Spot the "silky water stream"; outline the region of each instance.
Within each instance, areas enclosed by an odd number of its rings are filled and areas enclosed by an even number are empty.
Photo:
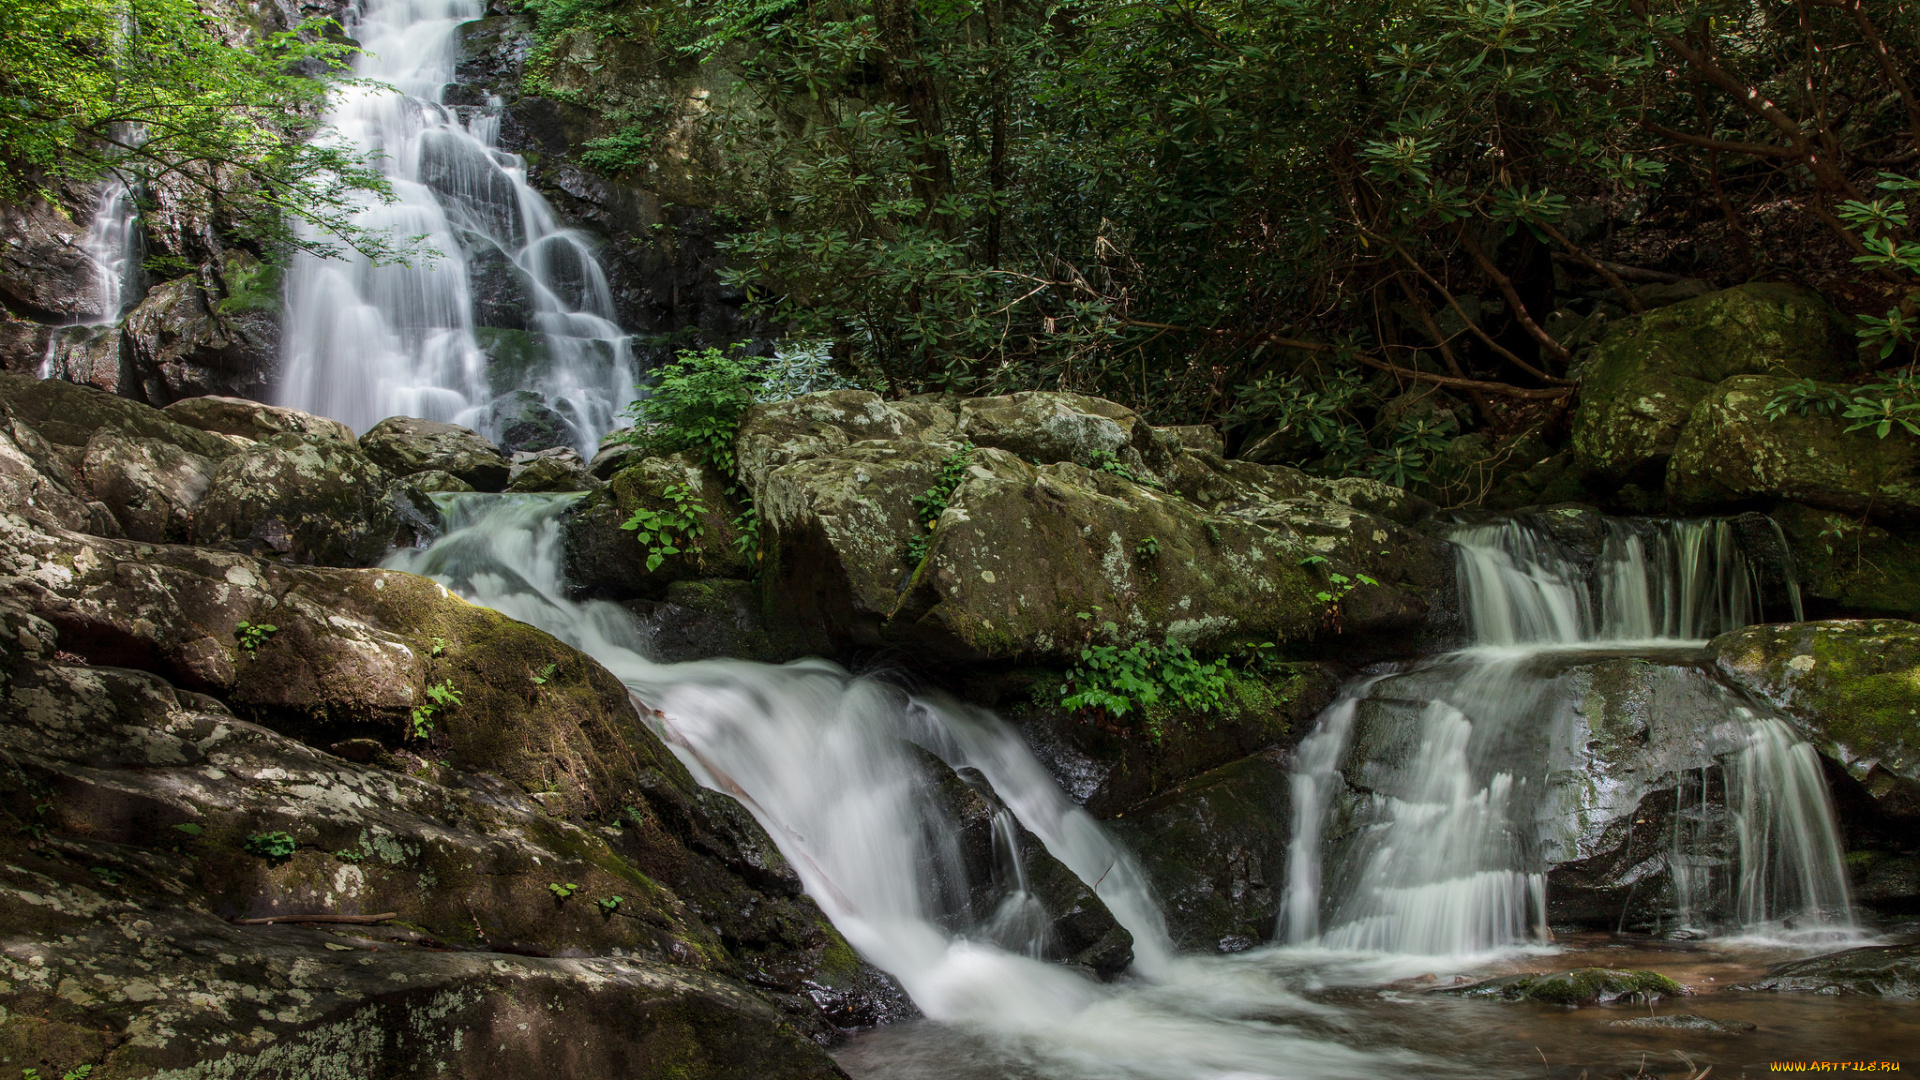
[[[1760,1028],[1742,1038],[1615,1027],[1622,1011],[1486,1004],[1429,992],[1436,984],[1507,971],[1593,966],[1654,967],[1706,991],[1750,977],[1767,964],[1856,939],[1830,811],[1812,754],[1775,720],[1713,682],[1698,663],[1700,637],[1762,617],[1757,582],[1714,523],[1615,526],[1604,551],[1584,567],[1539,531],[1514,523],[1464,530],[1457,536],[1473,643],[1463,650],[1355,679],[1298,750],[1289,887],[1275,946],[1222,957],[1174,956],[1150,887],[1134,860],[1058,789],[1015,731],[992,714],[813,660],[778,666],[726,659],[667,665],[647,659],[647,628],[617,605],[569,600],[561,574],[558,520],[572,496],[440,496],[448,531],[428,548],[397,553],[388,565],[433,576],[461,595],[543,628],[602,661],[647,705],[660,734],[702,782],[740,797],[782,848],[815,899],[865,957],[897,978],[926,1018],[860,1034],[837,1054],[852,1076],[877,1080],[1539,1076],[1544,1064],[1591,1069],[1591,1076],[1675,1074],[1719,1062],[1719,1076],[1758,1075],[1770,1059],[1864,1055],[1872,1046],[1920,1045],[1920,1014],[1909,1006],[1786,995],[1707,994],[1685,1001],[1685,1012],[1742,1018]],[[1657,767],[1603,784],[1578,783],[1586,720],[1578,706],[1582,664],[1623,659],[1673,674],[1695,703],[1653,766],[1677,768],[1707,793],[1662,839],[1670,882],[1641,905],[1649,933],[1545,940],[1554,902],[1551,864],[1581,851],[1610,806],[1656,783]],[[919,754],[980,772],[1016,819],[1100,895],[1137,942],[1135,970],[1111,985],[1035,959],[987,925],[951,929],[935,877],[942,817]]]

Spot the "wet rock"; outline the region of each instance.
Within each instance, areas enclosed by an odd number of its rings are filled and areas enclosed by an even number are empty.
[[[406,482],[416,490],[424,494],[471,492],[475,490],[471,484],[443,470],[428,470],[406,476]]]
[[[218,269],[204,266],[197,274],[173,280],[154,287],[122,323],[131,372],[142,398],[159,406],[187,397],[214,395],[265,398],[277,379],[280,347],[279,276],[242,253],[232,252]]]
[[[1920,998],[1920,945],[1860,948],[1780,965],[1770,970],[1763,979],[1735,987],[1740,990],[1855,995],[1902,999]]]
[[[94,264],[80,246],[86,230],[68,218],[62,210],[40,199],[10,202],[0,208],[0,304],[37,321],[52,323],[89,322],[111,317],[114,313],[101,310],[101,297]]]
[[[1903,522],[1863,521],[1853,516],[1788,503],[1770,511],[1789,541],[1802,593],[1811,601],[1830,601],[1843,613],[1920,616],[1920,528]]]
[[[46,340],[41,356],[43,362],[18,369],[28,374],[44,374],[47,378],[86,385],[114,394],[138,400],[147,396],[133,367],[125,335],[112,324],[47,327]]]
[[[1519,1002],[1530,1002],[1574,1007],[1610,1004],[1614,1002],[1646,1003],[1687,995],[1689,991],[1669,977],[1654,972],[1591,968],[1545,974],[1524,974],[1495,978],[1463,987],[1438,991],[1463,997]]]
[[[1920,819],[1920,624],[1896,620],[1831,620],[1818,622],[1747,627],[1715,638],[1708,646],[1718,667],[1732,680],[1780,707],[1818,750],[1841,765],[1894,816]]]
[[[0,371],[33,375],[38,373],[42,362],[46,359],[49,342],[54,329],[46,324],[19,318],[0,307]]]
[[[200,543],[235,542],[298,563],[331,566],[367,566],[379,561],[394,545],[402,525],[396,507],[387,497],[391,478],[354,445],[335,438],[281,434],[263,440],[226,459],[214,473],[204,499],[194,513],[193,536]]]
[[[338,421],[293,409],[268,405],[249,399],[212,395],[181,399],[163,408],[165,415],[187,426],[241,440],[258,441],[282,434],[331,438],[349,444],[357,443],[352,430]]]
[[[515,390],[493,404],[489,412],[489,427],[501,433],[501,447],[509,453],[544,451],[551,448],[573,447],[572,430],[561,415],[549,406],[541,395],[526,390]]]
[[[568,581],[582,594],[608,599],[662,599],[673,582],[719,577],[749,578],[753,571],[752,555],[737,547],[739,506],[726,492],[729,485],[719,473],[684,454],[644,458],[614,474],[604,490],[585,497],[562,523]],[[678,516],[690,513],[697,519],[698,536],[674,529],[676,553],[666,554],[650,568],[650,548],[638,541],[636,531],[621,528],[638,510]]]
[[[510,475],[507,491],[528,493],[549,492],[571,492],[589,490],[595,486],[577,452],[567,445],[536,452],[515,452],[511,458]]]
[[[957,861],[939,883],[953,893],[957,909],[945,919],[953,930],[966,936],[986,937],[1005,949],[1038,953],[1052,960],[1086,968],[1103,978],[1115,978],[1133,963],[1133,936],[1119,924],[1095,891],[1049,853],[1044,844],[1023,829],[980,772],[973,769],[954,770],[929,753],[920,755],[941,816],[928,824],[938,839],[950,839]]]
[[[666,664],[726,656],[768,663],[782,663],[826,651],[826,644],[807,633],[806,628],[763,608],[759,589],[743,579],[676,580],[666,586],[664,600],[630,600],[621,605],[640,619],[649,636],[648,655]]]
[[[475,490],[487,492],[502,491],[510,476],[510,462],[500,449],[469,428],[410,417],[393,417],[380,421],[360,438],[360,449],[378,465],[399,477],[431,470],[449,473],[472,485]]]
[[[1787,500],[1858,517],[1920,519],[1920,444],[1905,438],[1876,439],[1870,432],[1846,432],[1850,421],[1837,416],[1787,414],[1775,420],[1764,415],[1768,404],[1791,380],[1781,376],[1748,375],[1728,379],[1703,396],[1674,447],[1666,478],[1668,501],[1678,509],[1693,512],[1739,506],[1757,501]]]
[[[474,237],[473,250],[468,259],[467,266],[473,305],[475,326],[520,331],[527,331],[532,310],[531,282],[505,252],[485,238]]]
[[[1136,855],[1162,905],[1172,942],[1183,951],[1238,952],[1273,939],[1281,902],[1286,886],[1286,857],[1292,818],[1289,754],[1278,750],[1257,754],[1203,774],[1109,821],[1106,826]]]
[[[1828,378],[1847,370],[1857,351],[1845,319],[1816,294],[1782,284],[1749,284],[1681,302],[1617,324],[1595,348],[1580,373],[1581,404],[1573,419],[1572,444],[1579,467],[1613,484],[1658,480],[1697,404],[1720,382],[1734,376],[1767,373]]]

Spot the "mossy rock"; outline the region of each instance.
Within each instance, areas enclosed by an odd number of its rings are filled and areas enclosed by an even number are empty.
[[[44,380],[0,372],[0,401],[16,416],[28,422],[46,441],[61,447],[82,448],[104,427],[127,437],[163,441],[189,453],[217,461],[239,451],[233,443],[216,435],[181,423],[150,406],[91,387],[54,379]]]
[[[1578,466],[1610,483],[1657,480],[1697,405],[1715,385],[1735,375],[1778,374],[1787,377],[1833,378],[1851,369],[1858,349],[1844,318],[1817,294],[1784,284],[1748,284],[1678,303],[1617,324],[1593,351],[1580,374],[1580,402],[1573,419],[1572,444]]]
[[[481,491],[494,492],[502,490],[510,479],[510,462],[500,449],[470,428],[409,417],[390,417],[373,426],[360,439],[361,450],[376,463],[399,477],[430,470],[449,472]]]
[[[1709,645],[1717,666],[1733,680],[1783,708],[1815,746],[1842,765],[1880,799],[1920,805],[1920,623],[1879,619],[1830,621],[1749,627],[1717,637]]]
[[[684,453],[658,457],[646,457],[615,472],[604,489],[588,496],[567,514],[562,524],[568,581],[581,593],[599,598],[661,600],[673,583],[708,578],[748,578],[754,573],[754,554],[738,548],[740,504],[728,494],[729,482],[716,471]],[[658,567],[648,568],[650,549],[638,541],[635,531],[621,528],[637,511],[678,512],[687,504],[671,501],[665,493],[671,486],[707,509],[697,516],[701,534],[690,543],[679,542],[680,553],[664,556]]]
[[[1668,503],[1681,512],[1715,511],[1785,500],[1855,515],[1900,519],[1920,519],[1920,441],[1899,432],[1883,440],[1868,432],[1846,432],[1849,421],[1837,417],[1791,413],[1774,420],[1764,415],[1769,402],[1791,381],[1783,377],[1742,375],[1719,384],[1698,403],[1674,449],[1666,479]]]
[[[1662,999],[1687,995],[1689,991],[1673,979],[1655,972],[1610,969],[1591,967],[1545,974],[1523,974],[1496,978],[1445,992],[1465,997],[1574,1007],[1610,1004],[1617,1001],[1648,1003]]]
[[[1785,504],[1770,512],[1789,542],[1801,589],[1806,598],[1830,601],[1848,614],[1920,616],[1920,527],[1909,523],[1863,521],[1855,516],[1798,504]]]

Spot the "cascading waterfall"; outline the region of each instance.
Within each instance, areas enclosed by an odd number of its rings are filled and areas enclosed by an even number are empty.
[[[497,148],[500,102],[460,110],[440,103],[457,58],[457,27],[484,14],[480,0],[391,0],[371,4],[353,32],[365,47],[356,64],[357,75],[394,89],[357,89],[339,103],[330,120],[355,147],[379,157],[395,197],[391,203],[370,203],[356,217],[357,225],[390,238],[421,237],[425,250],[407,262],[378,265],[356,252],[334,259],[300,256],[287,279],[285,404],[338,419],[360,431],[393,414],[463,423],[508,444],[517,444],[516,423],[565,433],[559,441],[588,454],[632,398],[636,372],[629,340],[617,325],[606,277],[584,237],[559,225],[547,201],[528,185],[524,161]],[[477,297],[488,310],[476,316]]]
[[[131,192],[118,178],[109,178],[101,184],[96,197],[93,216],[78,245],[93,266],[94,314],[67,327],[53,329],[38,372],[40,378],[80,377],[83,381],[89,372],[75,370],[81,352],[100,337],[102,328],[116,325],[130,300],[137,299],[139,266],[135,257],[138,246],[138,209]]]
[[[663,666],[645,658],[643,627],[625,610],[604,602],[575,603],[563,591],[558,518],[574,495],[438,495],[447,531],[427,549],[397,552],[387,565],[431,576],[467,598],[544,629],[599,660],[627,684],[663,738],[702,783],[735,796],[762,822],[835,926],[873,963],[897,977],[925,1015],[1016,1047],[1025,1075],[1066,1078],[1242,1077],[1247,1080],[1368,1079],[1434,1063],[1402,1050],[1356,1050],[1302,1025],[1325,1022],[1324,1011],[1254,969],[1174,957],[1158,908],[1134,860],[1056,786],[1014,731],[988,712],[854,675],[821,660],[774,666],[730,659]],[[963,777],[975,769],[1017,823],[1094,890],[1135,939],[1135,970],[1151,981],[1109,986],[1031,957],[1033,914],[1017,889],[985,924],[953,934],[940,925],[940,886],[922,871],[943,861],[921,824],[938,815],[919,755],[931,751]],[[998,823],[1015,877],[1020,874],[1013,820]]]
[[[1612,523],[1589,572],[1548,532],[1520,520],[1457,530],[1459,576],[1470,646],[1355,685],[1331,707],[1301,747],[1294,774],[1294,834],[1281,930],[1285,940],[1339,948],[1433,955],[1472,955],[1546,939],[1547,856],[1555,827],[1549,782],[1579,722],[1579,706],[1559,667],[1571,653],[1655,654],[1761,619],[1763,588],[1726,521]],[[1706,794],[1677,815],[1670,865],[1680,922],[1700,922],[1721,897],[1738,926],[1847,925],[1851,917],[1832,814],[1813,751],[1786,726],[1700,676],[1694,679],[1736,735],[1724,759],[1727,809],[1738,836],[1736,866],[1716,878],[1717,860],[1704,856],[1710,814]],[[1799,596],[1788,581],[1786,591],[1797,620]]]

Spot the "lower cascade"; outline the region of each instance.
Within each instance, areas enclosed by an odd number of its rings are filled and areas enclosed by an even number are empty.
[[[1299,748],[1293,780],[1294,820],[1279,946],[1225,958],[1175,957],[1153,889],[1135,860],[1055,784],[1015,730],[991,713],[812,660],[778,666],[722,659],[667,665],[647,659],[647,628],[616,604],[569,599],[561,567],[559,522],[575,495],[439,495],[447,532],[428,547],[396,553],[387,565],[431,576],[463,596],[540,627],[600,660],[624,682],[665,741],[705,785],[736,797],[760,820],[847,940],[902,985],[922,1013],[1020,1060],[1018,1076],[1381,1076],[1421,1061],[1401,1050],[1356,1050],[1311,1033],[1317,1008],[1299,995],[1301,986],[1373,981],[1428,970],[1433,958],[1466,958],[1549,943],[1561,875],[1603,844],[1618,815],[1663,782],[1677,795],[1662,829],[1623,907],[1638,927],[1681,938],[1711,934],[1846,935],[1853,924],[1832,811],[1813,750],[1763,706],[1714,681],[1698,663],[1699,637],[1760,616],[1769,585],[1729,545],[1714,555],[1720,523],[1616,524],[1600,558],[1584,569],[1549,536],[1517,521],[1456,533],[1471,645],[1430,659],[1369,673],[1349,684]],[[1100,898],[1132,939],[1132,977],[1110,985],[1046,962],[1046,916],[1028,892],[1020,832],[1027,832]],[[1639,773],[1589,778],[1589,743],[1612,737],[1590,701],[1597,671],[1624,663],[1643,670],[1661,704]],[[966,918],[952,848],[956,826],[929,777],[929,756],[989,793],[999,899],[990,915]]]

